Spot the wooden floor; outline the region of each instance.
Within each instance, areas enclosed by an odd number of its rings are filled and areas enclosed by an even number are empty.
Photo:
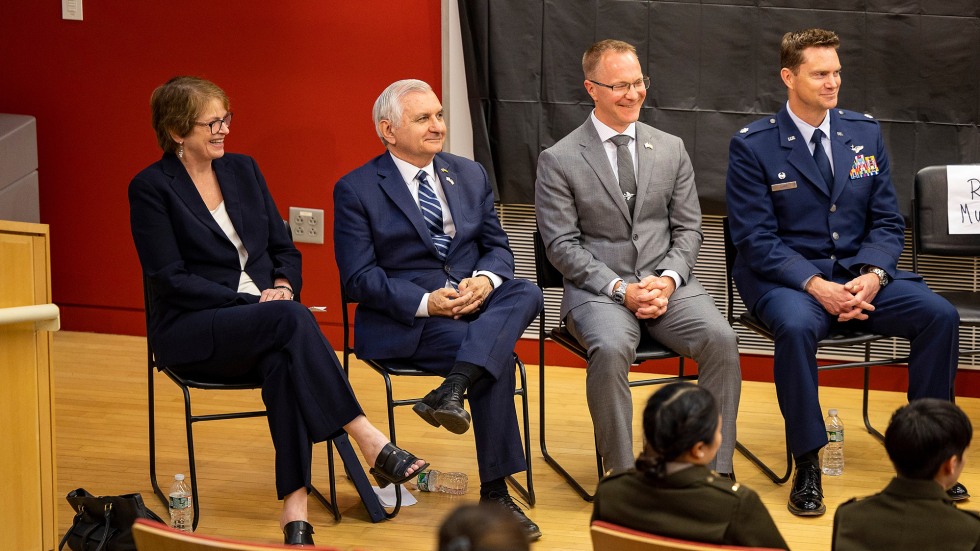
[[[152,509],[164,516],[167,510],[153,496],[148,476],[145,346],[143,338],[82,333],[55,333],[55,353],[58,490],[61,496],[80,486],[96,494],[141,492]],[[200,533],[266,542],[281,542],[273,474],[273,450],[264,418],[200,423],[195,429],[201,502]],[[468,472],[471,486],[466,496],[418,493],[419,504],[405,509],[394,521],[370,524],[350,482],[340,481],[339,500],[344,519],[337,524],[322,506],[311,501],[310,510],[318,544],[369,550],[432,550],[438,523],[455,506],[479,499],[472,431],[459,437],[421,422],[407,407],[397,414],[399,444],[430,461],[433,469]],[[760,493],[792,550],[829,550],[833,512],[846,499],[879,491],[891,477],[891,468],[883,447],[862,429],[859,390],[822,388],[822,405],[838,408],[847,428],[845,475],[823,478],[828,513],[817,519],[800,519],[785,510],[789,487],[774,485],[738,453],[734,464],[739,481]],[[533,550],[591,550],[588,529],[591,506],[582,500],[543,462],[538,443],[537,366],[527,366],[531,391],[532,465],[538,504],[527,513],[539,524],[544,535]],[[584,370],[568,368],[549,368],[549,450],[567,462],[573,472],[587,480],[595,481],[592,429],[584,397]],[[783,427],[772,384],[749,382],[743,388],[738,426],[740,441],[776,464],[784,457]],[[158,373],[158,427],[164,443],[159,471],[165,479],[186,470],[182,404],[176,387]],[[369,418],[385,431],[384,392],[380,376],[358,362],[352,367],[351,382]],[[199,401],[209,413],[224,408],[253,408],[262,403],[257,392],[210,392]],[[882,430],[891,412],[906,400],[901,393],[873,392],[871,420]],[[404,397],[420,395],[436,384],[436,378],[396,379],[396,393]],[[326,489],[325,445],[320,444],[314,454],[314,484]],[[980,463],[968,462],[961,480],[974,491],[980,491]],[[980,398],[957,401],[975,422],[980,418]],[[66,502],[59,502],[61,534],[70,526],[71,512]],[[650,388],[634,390],[635,409],[641,411]]]

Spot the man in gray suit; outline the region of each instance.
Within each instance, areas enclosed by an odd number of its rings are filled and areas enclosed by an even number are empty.
[[[627,375],[643,330],[671,349],[699,363],[699,382],[717,398],[722,418],[723,443],[713,466],[720,473],[731,475],[741,378],[736,336],[692,272],[703,238],[700,228],[701,215],[691,162],[680,139],[637,121],[650,81],[643,74],[634,46],[617,40],[604,40],[593,44],[583,56],[584,84],[596,107],[584,124],[541,154],[537,164],[536,203],[537,223],[550,260],[565,277],[561,314],[570,331],[588,351],[587,397],[605,470],[628,468],[633,465],[632,402]]]

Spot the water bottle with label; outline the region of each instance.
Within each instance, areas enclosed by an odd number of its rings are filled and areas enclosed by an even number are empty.
[[[844,466],[844,427],[836,409],[829,409],[827,418],[825,422],[828,442],[823,451],[822,464],[822,471],[824,475],[833,476],[838,476],[842,474]]]
[[[466,493],[468,479],[466,473],[454,472],[443,472],[436,470],[430,470],[419,473],[416,479],[416,486],[420,491],[429,492],[440,492],[455,495],[461,495]]]
[[[192,495],[189,484],[185,482],[185,476],[179,473],[174,475],[174,481],[169,490],[169,510],[171,521],[171,525],[173,528],[187,532],[193,532],[193,518]]]

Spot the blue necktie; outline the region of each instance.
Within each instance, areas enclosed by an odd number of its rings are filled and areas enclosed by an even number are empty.
[[[445,233],[443,227],[443,215],[442,208],[436,195],[428,181],[426,171],[420,170],[416,177],[419,183],[418,197],[420,210],[440,259],[445,260],[452,238]]]
[[[824,134],[820,129],[816,129],[811,138],[811,142],[815,145],[813,153],[813,157],[819,170],[827,185],[828,190],[833,187],[833,174],[831,164],[821,143]]]

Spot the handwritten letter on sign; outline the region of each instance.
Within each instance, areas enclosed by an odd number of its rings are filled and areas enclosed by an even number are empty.
[[[980,165],[947,165],[948,198],[948,225],[950,234],[980,234]]]

